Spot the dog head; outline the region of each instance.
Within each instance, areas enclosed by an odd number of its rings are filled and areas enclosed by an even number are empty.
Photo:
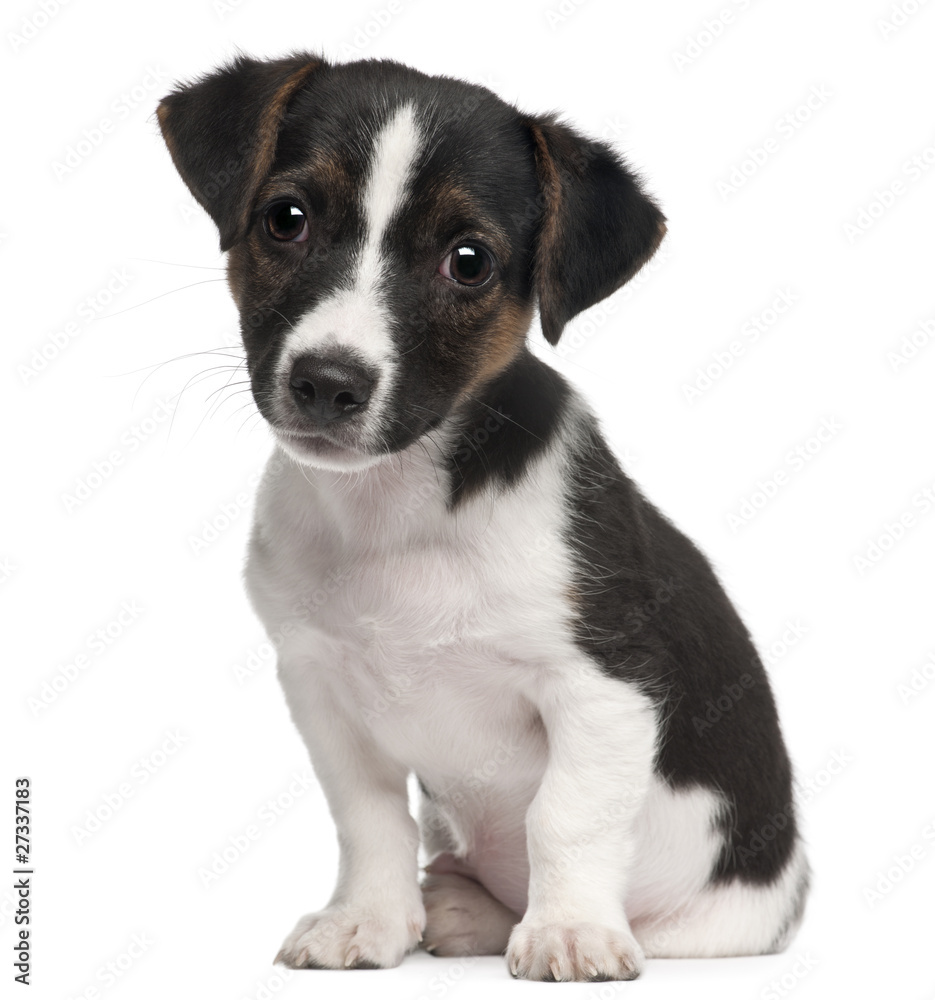
[[[238,57],[232,64],[168,95],[158,107],[159,124],[181,177],[217,225],[241,325],[254,399],[285,450],[300,462],[335,469],[362,468],[404,448],[441,423],[519,357],[536,304],[546,340],[555,345],[567,321],[618,288],[652,255],[665,233],[664,217],[609,146],[585,139],[552,117],[527,116],[483,88],[445,77],[430,77],[391,61],[333,64],[307,53],[269,62]]]

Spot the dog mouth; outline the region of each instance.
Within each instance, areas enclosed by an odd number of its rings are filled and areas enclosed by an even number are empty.
[[[334,435],[318,431],[297,431],[272,424],[273,433],[284,451],[300,463],[307,465],[341,471],[364,468],[375,463],[381,456],[363,448],[359,443],[340,440]]]

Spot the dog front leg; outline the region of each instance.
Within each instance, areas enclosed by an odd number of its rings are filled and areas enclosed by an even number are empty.
[[[293,968],[386,968],[398,965],[406,952],[420,942],[426,919],[417,874],[418,829],[408,809],[407,770],[381,753],[363,722],[344,709],[320,673],[303,664],[280,663],[279,673],[292,716],[308,748],[317,777],[325,793],[337,830],[340,849],[339,873],[336,888],[325,909],[301,917],[275,960]]]
[[[629,927],[623,903],[634,854],[634,822],[644,802],[652,771],[657,725],[651,701],[631,684],[601,675],[596,666],[586,662],[539,679],[533,695],[548,734],[548,763],[539,789],[527,812],[526,827],[530,872],[528,906],[521,922],[512,931],[507,950],[507,962],[514,977],[538,980],[628,980],[640,975],[644,956]]]

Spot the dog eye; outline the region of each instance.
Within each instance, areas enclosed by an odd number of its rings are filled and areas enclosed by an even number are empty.
[[[439,273],[463,285],[476,286],[485,282],[492,272],[493,264],[490,254],[481,247],[470,245],[463,245],[452,251],[441,263],[438,269]]]
[[[304,212],[299,206],[289,202],[280,202],[267,209],[264,219],[266,231],[274,240],[286,242],[305,242],[309,236],[309,230],[308,221]]]

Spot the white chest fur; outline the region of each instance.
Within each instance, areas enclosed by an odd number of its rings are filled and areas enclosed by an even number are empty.
[[[533,487],[470,502],[453,512],[448,511],[435,467],[420,448],[363,472],[344,475],[301,469],[275,456],[261,490],[247,576],[253,603],[293,669],[323,675],[348,712],[367,726],[382,749],[426,779],[446,787],[482,773],[495,785],[497,775],[516,774],[517,757],[541,750],[542,733],[523,689],[536,683],[536,666],[566,655],[570,642],[566,593],[571,566],[561,536],[563,511],[559,472],[554,459],[546,458]]]

